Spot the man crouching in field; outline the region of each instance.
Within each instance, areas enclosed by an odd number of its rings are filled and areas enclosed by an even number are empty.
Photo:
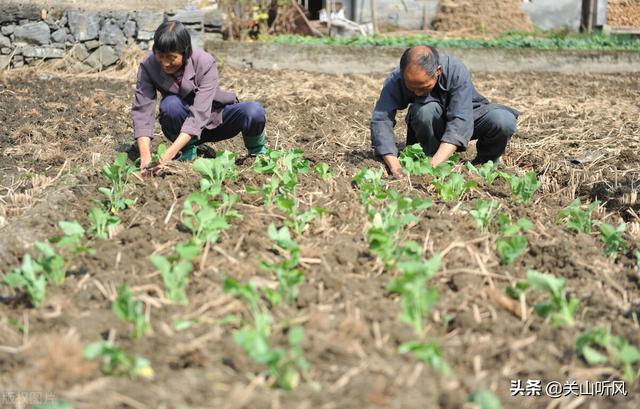
[[[439,54],[435,48],[428,46],[418,46],[405,50],[400,61],[400,67],[394,70],[385,81],[371,118],[371,138],[375,154],[381,156],[392,174],[396,176],[402,176],[402,167],[399,161],[394,131],[396,111],[410,107],[406,117],[407,127],[407,145],[420,143],[426,155],[430,156],[433,167],[449,159],[454,152],[466,150],[470,140],[477,139],[477,156],[472,163],[497,162],[505,150],[508,140],[515,132],[518,112],[510,107],[492,104],[484,97],[478,93],[471,81],[469,73],[464,64],[454,57]]]

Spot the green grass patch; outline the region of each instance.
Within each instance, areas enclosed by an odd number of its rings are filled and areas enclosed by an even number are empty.
[[[269,43],[288,44],[324,45],[358,46],[369,47],[408,47],[425,44],[441,48],[471,48],[475,49],[492,48],[520,49],[561,50],[619,50],[640,51],[640,40],[631,36],[625,35],[582,34],[578,33],[569,34],[557,32],[535,32],[531,33],[513,32],[490,38],[474,38],[470,37],[450,38],[438,37],[425,34],[419,34],[408,36],[383,36],[379,35],[369,36],[341,37],[334,38],[330,37],[308,37],[296,35],[281,35],[264,37],[264,41]]]

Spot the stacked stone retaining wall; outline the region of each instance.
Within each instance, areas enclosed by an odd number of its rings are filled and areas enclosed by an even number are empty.
[[[149,49],[152,44],[154,31],[165,19],[174,19],[183,22],[191,33],[194,46],[203,47],[204,38],[211,39],[221,38],[223,22],[220,13],[215,9],[198,9],[194,7],[181,10],[132,10],[98,11],[71,9],[59,9],[28,4],[11,3],[0,5],[0,69],[16,68],[46,60],[59,59],[68,56],[96,70],[100,70],[117,63],[124,50],[133,43],[142,50]]]

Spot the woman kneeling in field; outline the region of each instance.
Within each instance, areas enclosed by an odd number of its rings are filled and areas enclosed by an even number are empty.
[[[239,102],[235,94],[220,89],[218,70],[213,56],[200,49],[192,49],[190,36],[186,28],[178,21],[167,21],[160,25],[154,35],[153,51],[146,55],[139,67],[132,111],[134,134],[140,154],[140,169],[146,169],[151,163],[150,141],[153,136],[157,90],[161,93],[159,120],[164,135],[173,142],[161,159],[160,166],[175,158],[179,160],[193,160],[196,155],[196,146],[206,142],[215,142],[231,138],[241,132],[246,148],[251,156],[266,153],[264,130],[266,120],[264,108],[256,102]]]

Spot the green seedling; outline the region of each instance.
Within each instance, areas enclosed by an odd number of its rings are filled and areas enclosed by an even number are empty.
[[[448,201],[457,201],[468,191],[472,188],[477,186],[476,181],[466,181],[462,175],[458,173],[452,173],[446,177],[441,178],[437,178],[432,182],[441,198]]]
[[[473,392],[468,396],[467,401],[474,404],[478,406],[479,409],[502,409],[501,403],[499,399],[496,395],[491,392],[487,390],[479,390]]]
[[[405,147],[399,155],[399,160],[405,172],[411,175],[424,175],[433,173],[433,168],[431,165],[430,158],[426,156],[422,147],[419,143]]]
[[[417,217],[410,213],[423,210],[431,206],[432,200],[428,198],[425,199],[405,197],[393,190],[389,190],[387,193],[389,199],[381,210],[377,211],[372,207],[369,208],[369,216],[372,222],[372,226],[368,229],[367,234],[370,249],[383,263],[386,267],[390,267],[396,263],[403,252],[397,245],[398,235],[405,226],[410,223],[420,221]]]
[[[103,174],[111,183],[111,187],[100,187],[98,190],[107,197],[108,203],[107,205],[110,212],[114,214],[121,210],[123,210],[135,203],[135,200],[124,198],[124,190],[128,182],[129,176],[137,170],[127,162],[127,154],[123,152],[117,156],[113,164],[109,165],[108,164],[103,167]]]
[[[285,225],[291,228],[296,234],[301,235],[306,229],[309,223],[326,212],[326,209],[317,207],[309,209],[309,210],[303,213],[298,213],[299,210],[297,201],[289,195],[282,194],[277,197],[276,204],[278,208],[287,214],[287,219],[285,219]]]
[[[277,195],[281,184],[281,179],[274,175],[267,180],[263,185],[261,190],[264,202],[266,205],[271,206],[273,203],[274,199]]]
[[[121,221],[117,216],[113,215],[106,211],[101,207],[90,208],[88,218],[91,223],[91,227],[87,231],[93,234],[96,238],[104,240],[111,238],[115,227],[119,225]]]
[[[502,174],[508,182],[510,186],[512,195],[515,196],[517,202],[524,203],[530,202],[535,192],[539,188],[540,184],[534,171],[529,171],[521,178],[512,175]]]
[[[618,251],[626,249],[627,243],[623,236],[626,227],[625,223],[621,223],[617,228],[610,224],[604,223],[600,223],[599,227],[601,235],[601,238],[605,245],[605,255],[615,257]]]
[[[579,355],[582,356],[589,365],[600,365],[610,362],[621,367],[624,379],[631,383],[635,380],[639,372],[635,367],[640,360],[640,351],[623,338],[618,336],[613,336],[609,329],[597,327],[585,331],[576,339],[576,349]]]
[[[466,167],[470,173],[474,173],[481,177],[487,185],[491,185],[502,173],[497,168],[495,164],[491,161],[489,161],[477,167],[472,164],[471,162],[467,162]]]
[[[72,258],[80,254],[87,253],[93,253],[95,249],[82,245],[81,241],[84,236],[85,232],[84,228],[80,224],[76,222],[60,221],[58,224],[63,233],[62,235],[51,238],[49,241],[54,244],[60,249],[66,249]]]
[[[84,236],[85,232],[82,226],[76,222],[60,221],[58,224],[63,234],[49,239],[49,242],[55,245],[56,249],[55,251],[48,242],[38,242],[33,245],[40,252],[40,256],[37,258],[36,262],[41,265],[48,281],[58,285],[63,284],[66,273],[70,268],[75,258],[79,255],[85,253],[93,254],[96,250],[82,244],[81,241]]]
[[[119,318],[132,324],[133,328],[132,338],[137,340],[146,334],[150,329],[150,325],[145,315],[143,302],[134,298],[127,284],[123,284],[118,291],[117,297],[113,304],[113,310]]]
[[[640,250],[634,250],[634,253],[633,253],[636,259],[636,269],[639,273],[640,271]]]
[[[136,355],[131,356],[120,348],[107,341],[98,341],[90,344],[85,347],[83,353],[85,358],[91,360],[101,359],[100,371],[105,375],[110,376],[127,376],[133,379],[139,378],[150,379],[154,378],[154,372],[148,360]]]
[[[566,289],[566,283],[564,278],[538,272],[530,269],[527,273],[527,281],[530,288],[547,292],[551,298],[535,305],[534,308],[538,315],[544,319],[549,318],[552,325],[562,325],[573,326],[575,323],[575,317],[577,309],[579,305],[579,301],[576,297],[567,298]]]
[[[499,227],[499,231],[502,236],[506,237],[510,237],[518,234],[523,232],[527,232],[533,229],[533,225],[528,219],[524,218],[518,219],[516,223],[513,223],[508,215],[500,211],[497,216]]]
[[[468,212],[473,218],[475,222],[478,229],[483,232],[487,230],[494,218],[496,217],[499,205],[495,200],[487,201],[477,199],[474,203],[474,208]]]
[[[331,178],[335,177],[334,173],[330,171],[330,168],[328,164],[324,162],[320,162],[322,163],[317,164],[314,169],[315,171],[320,177],[324,182],[328,182]]]
[[[306,373],[309,367],[308,363],[304,358],[302,352],[302,343],[304,336],[303,328],[297,327],[291,328],[288,333],[288,338],[289,348],[286,350],[279,347],[273,347],[269,344],[268,339],[260,334],[253,327],[247,326],[242,329],[234,332],[233,339],[256,363],[267,366],[266,374],[268,378],[274,379],[277,385],[284,390],[290,390],[294,389],[299,385],[301,374]]]
[[[428,173],[432,177],[434,181],[444,182],[447,178],[453,174],[453,170],[459,160],[459,156],[455,153],[450,159],[440,164],[436,167],[432,167]]]
[[[225,180],[232,180],[236,176],[235,154],[229,151],[225,151],[215,158],[198,158],[193,164],[193,170],[201,175],[200,186],[200,190],[206,193],[212,198],[218,196],[222,191],[222,185]]]
[[[387,291],[401,295],[402,312],[399,319],[413,326],[416,332],[420,337],[423,333],[423,322],[432,306],[438,301],[438,293],[436,289],[426,287],[426,283],[436,274],[440,267],[441,258],[439,254],[435,254],[429,261],[415,261],[401,262],[397,265],[400,275],[392,279],[387,286]]]
[[[168,147],[164,144],[159,144],[155,153],[152,154],[152,164],[153,162],[157,163],[161,161],[161,159],[166,152]]]
[[[214,243],[218,241],[221,231],[230,228],[229,221],[233,218],[240,217],[240,214],[232,208],[238,200],[238,196],[234,194],[230,195],[222,194],[222,203],[210,200],[207,194],[200,192],[195,192],[188,195],[184,203],[181,219],[183,224],[193,235],[193,239],[197,244],[202,245],[207,242]]]
[[[150,260],[161,273],[165,287],[167,291],[167,296],[170,301],[177,304],[188,305],[188,299],[186,295],[186,289],[188,285],[190,273],[193,271],[193,259],[200,255],[201,247],[194,243],[190,242],[188,243],[179,243],[176,247],[176,253],[167,257],[156,255],[151,256]]]
[[[375,201],[381,201],[387,198],[387,193],[386,188],[382,181],[383,173],[382,169],[372,169],[364,168],[357,172],[357,173],[354,177],[355,184],[360,190],[360,196],[359,194],[360,201],[363,205],[367,206]]]
[[[299,149],[284,151],[277,151],[271,150],[265,155],[258,157],[254,165],[254,169],[259,173],[272,175],[268,182],[262,188],[263,197],[266,204],[271,205],[275,197],[279,194],[293,194],[298,182],[298,174],[308,172],[310,168],[309,162],[303,159],[303,151]]]
[[[528,239],[524,236],[518,235],[511,237],[502,237],[497,239],[496,246],[498,253],[502,263],[508,265],[512,265],[519,256],[526,252],[528,245]]]
[[[420,220],[411,214],[396,215],[384,208],[382,213],[375,213],[372,219],[372,225],[367,232],[367,236],[370,250],[374,254],[381,260],[385,267],[389,267],[395,264],[397,260],[398,235],[404,226],[412,222]]]
[[[522,233],[530,230],[534,227],[531,222],[524,218],[519,219],[516,223],[512,223],[508,215],[502,213],[498,213],[497,217],[500,231],[500,235],[496,242],[497,250],[502,263],[509,265],[513,264],[517,258],[527,250],[528,246],[528,240]]]
[[[25,290],[33,306],[38,307],[44,299],[46,294],[46,285],[47,281],[41,265],[35,262],[29,254],[25,254],[23,258],[21,267],[14,269],[4,277],[3,282],[13,288]]]
[[[269,150],[267,154],[257,157],[254,166],[255,172],[263,174],[281,174],[286,172],[299,173],[307,173],[309,170],[309,162],[303,159],[304,151],[297,148],[290,150]]]
[[[263,311],[263,309],[260,303],[260,295],[258,290],[253,282],[245,283],[240,283],[235,279],[230,277],[225,279],[223,286],[224,292],[230,294],[247,302],[248,302],[250,311],[254,316]]]
[[[526,281],[519,281],[512,287],[506,287],[505,290],[506,295],[515,300],[520,300],[524,295],[529,288],[529,283]]]
[[[297,243],[293,240],[287,227],[277,228],[272,223],[268,229],[269,238],[274,241],[278,248],[285,250],[289,254],[283,260],[277,263],[272,263],[264,261],[261,264],[261,268],[267,271],[275,273],[279,285],[277,293],[270,291],[266,293],[270,301],[275,305],[279,305],[282,300],[290,304],[297,298],[298,292],[298,287],[304,283],[304,275],[298,267],[300,258],[300,249]]]
[[[267,376],[274,379],[281,388],[288,390],[295,388],[299,384],[300,374],[306,372],[309,364],[302,357],[302,350],[301,345],[304,333],[301,328],[293,328],[289,330],[289,351],[279,348],[273,348],[269,342],[269,336],[271,332],[272,318],[265,308],[261,306],[258,291],[253,283],[241,284],[234,279],[226,278],[224,285],[224,291],[248,302],[250,311],[254,320],[253,324],[248,323],[233,333],[233,339],[254,361],[267,367]]]
[[[452,371],[444,359],[441,349],[437,343],[433,342],[426,343],[415,341],[414,341],[401,344],[398,350],[400,354],[410,353],[417,359],[448,376]]]
[[[564,224],[567,229],[580,233],[580,232],[589,234],[592,230],[592,225],[593,223],[591,217],[593,210],[600,204],[597,200],[591,203],[583,210],[581,206],[580,199],[575,199],[571,204],[559,212],[558,221]]]
[[[63,285],[66,276],[67,267],[69,263],[66,263],[64,257],[56,252],[50,244],[46,242],[36,242],[34,245],[35,249],[40,253],[35,262],[40,266],[48,282],[58,285]]]
[[[276,383],[284,390],[290,390],[294,389],[298,386],[300,379],[300,375],[304,374],[308,371],[309,365],[308,361],[303,356],[302,343],[304,339],[304,330],[300,327],[296,327],[289,328],[288,335],[288,343],[289,348],[283,354],[277,353],[269,364],[268,374],[276,379]]]

